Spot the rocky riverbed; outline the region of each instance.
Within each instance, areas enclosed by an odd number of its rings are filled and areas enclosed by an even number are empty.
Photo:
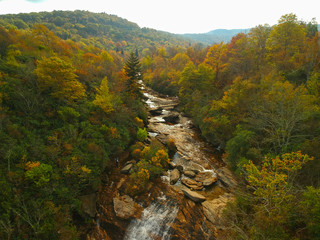
[[[232,173],[226,168],[221,160],[217,160],[215,149],[202,140],[198,132],[194,127],[191,120],[176,110],[178,99],[159,95],[148,88],[142,87],[149,109],[149,138],[154,138],[166,145],[168,140],[176,142],[177,151],[170,163],[171,168],[161,178],[154,182],[150,182],[148,187],[149,191],[143,195],[133,199],[128,196],[124,195],[123,187],[128,178],[127,174],[135,163],[131,161],[124,164],[118,169],[114,169],[105,181],[98,198],[98,212],[96,220],[96,228],[88,235],[86,239],[141,240],[164,239],[222,239],[223,225],[221,214],[228,201],[233,201],[232,192],[237,183]]]

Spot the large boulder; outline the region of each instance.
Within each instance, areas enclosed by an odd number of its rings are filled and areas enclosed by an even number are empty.
[[[170,172],[170,184],[172,184],[172,185],[176,183],[179,179],[180,177],[180,173],[178,169],[176,168]]]
[[[192,190],[202,190],[203,188],[203,187],[202,183],[200,183],[191,179],[184,178],[186,179],[182,179],[181,182]]]
[[[84,195],[79,197],[79,198],[81,202],[81,206],[82,212],[83,212],[93,218],[96,214],[96,203],[97,199],[96,198],[96,194],[94,193],[86,195]]]
[[[204,201],[202,204],[204,212],[206,217],[212,224],[216,226],[223,225],[223,221],[222,217],[223,211],[229,201],[233,201],[234,200],[234,196],[233,195],[229,193],[222,194],[219,198],[208,201]]]
[[[206,200],[206,198],[202,195],[196,192],[192,191],[188,189],[182,189],[182,191],[186,197],[190,198],[192,201],[197,202],[202,202]]]
[[[133,163],[130,163],[126,165],[121,169],[120,173],[127,174],[128,174],[133,166]]]
[[[216,177],[211,177],[213,178],[209,178],[202,181],[203,186],[207,187],[208,186],[209,186],[217,182],[218,180],[218,178]]]
[[[114,210],[116,214],[117,217],[124,219],[128,219],[132,217],[136,217],[138,213],[140,213],[142,209],[132,198],[127,195],[123,195],[125,196],[118,196],[114,198],[113,197]]]

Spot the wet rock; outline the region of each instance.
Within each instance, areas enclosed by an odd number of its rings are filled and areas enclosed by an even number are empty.
[[[173,113],[169,115],[162,118],[168,123],[175,124],[177,124],[179,121],[179,113]]]
[[[190,198],[192,201],[197,202],[202,202],[206,200],[206,198],[202,195],[196,192],[192,191],[188,189],[182,189],[182,191],[186,197]]]
[[[203,188],[203,187],[202,183],[200,183],[191,179],[182,179],[181,182],[192,190],[202,190]]]
[[[96,214],[96,194],[94,193],[86,195],[84,195],[79,197],[79,198],[81,202],[81,206],[82,212],[83,212],[93,218]]]
[[[176,183],[179,179],[180,177],[180,173],[177,168],[173,170],[172,170],[170,174],[170,184],[172,184],[172,185]]]
[[[141,212],[142,208],[130,197],[127,195],[123,195],[125,196],[118,196],[114,198],[113,197],[114,210],[116,214],[117,217],[124,219],[128,219],[131,217],[137,216],[135,215],[140,212]]]
[[[194,178],[196,175],[197,174],[193,171],[189,170],[186,170],[183,172],[185,176],[192,178]]]
[[[121,169],[120,173],[127,174],[128,174],[133,166],[133,165],[134,164],[130,163],[126,165]]]
[[[223,223],[222,215],[224,210],[226,206],[229,201],[234,201],[234,197],[233,195],[229,193],[222,194],[219,198],[208,201],[204,201],[202,204],[204,212],[206,217],[210,222],[216,226],[222,225]]]
[[[202,181],[203,186],[209,186],[217,182],[218,180],[218,178],[216,177],[211,177],[213,178],[204,179],[206,180]]]
[[[158,116],[162,114],[162,112],[163,108],[161,107],[157,107],[159,108],[151,109],[150,108],[149,113],[153,116]]]

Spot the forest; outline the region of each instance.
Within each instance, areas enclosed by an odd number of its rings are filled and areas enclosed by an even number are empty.
[[[241,32],[226,43],[222,42],[207,47],[176,35],[145,28],[115,16],[103,13],[99,14],[82,11],[69,12],[55,11],[36,13],[0,16],[0,165],[1,169],[0,216],[0,239],[79,239],[86,230],[85,226],[90,220],[81,210],[81,196],[98,190],[102,174],[114,165],[114,159],[127,153],[130,149],[144,159],[138,172],[132,175],[132,188],[127,191],[133,195],[143,190],[143,176],[157,177],[168,158],[168,150],[157,147],[145,148],[139,143],[146,138],[147,111],[135,82],[141,77],[146,84],[162,94],[179,97],[179,110],[191,117],[204,138],[213,146],[219,149],[225,162],[238,175],[239,183],[235,201],[229,205],[224,215],[230,239],[320,239],[320,40],[316,21],[301,22],[295,14],[288,14],[281,17],[275,26],[260,25],[253,28],[246,34]],[[147,166],[147,159],[153,159],[157,165]]]

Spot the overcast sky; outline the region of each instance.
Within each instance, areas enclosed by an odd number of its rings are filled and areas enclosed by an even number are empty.
[[[320,21],[320,0],[269,0],[267,1],[251,0],[151,0],[0,0],[0,14],[12,13],[48,11],[59,10],[86,10],[94,12],[103,12],[116,15],[136,23],[141,27],[147,27],[174,33],[202,33],[217,29],[221,29],[248,28],[267,23],[271,25],[276,24],[281,16],[288,13],[295,13],[300,20],[309,21],[315,17],[317,21]]]

